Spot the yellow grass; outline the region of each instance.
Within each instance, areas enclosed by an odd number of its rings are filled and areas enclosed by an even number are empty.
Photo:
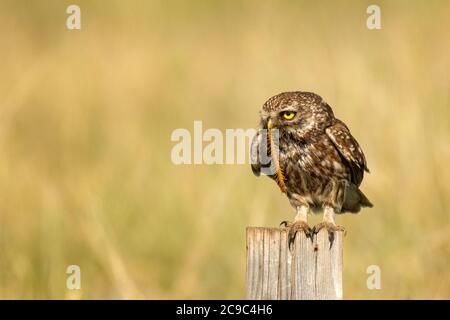
[[[311,90],[326,98],[338,117],[346,122],[364,150],[372,173],[365,178],[362,188],[376,207],[337,219],[349,231],[345,240],[344,298],[450,298],[450,169],[450,53],[450,6],[448,1],[377,1],[382,9],[382,30],[370,31],[365,26],[369,1],[316,2],[304,1],[78,1],[82,11],[82,30],[69,32],[65,27],[66,1],[0,1],[0,217],[0,298],[245,298],[245,226],[276,226],[280,221],[293,218],[294,213],[272,180],[254,177],[248,165],[174,166],[170,160],[170,133],[177,128],[192,128],[194,120],[202,120],[205,128],[256,128],[259,108],[271,95],[288,90]],[[82,291],[66,290],[66,267],[74,263],[82,267]],[[382,289],[371,291],[366,288],[366,267],[379,264],[382,272]]]

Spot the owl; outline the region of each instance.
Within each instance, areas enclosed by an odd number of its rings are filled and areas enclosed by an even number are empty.
[[[335,231],[345,229],[335,224],[335,215],[348,212],[357,213],[363,207],[372,207],[372,204],[359,188],[365,172],[369,172],[364,154],[358,143],[344,123],[335,117],[331,108],[319,95],[308,92],[285,92],[270,98],[263,106],[260,112],[260,122],[261,128],[252,140],[251,149],[251,169],[256,176],[266,174],[277,183],[281,191],[285,193],[296,214],[293,222],[281,222],[289,229],[288,236],[291,243],[297,232],[302,231],[309,237],[326,227],[331,239]],[[323,221],[311,229],[308,225],[307,220],[309,212],[316,213],[323,211]],[[261,161],[266,157],[270,161]]]

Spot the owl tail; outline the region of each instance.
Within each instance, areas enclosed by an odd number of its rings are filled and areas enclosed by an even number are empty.
[[[373,205],[370,201],[363,193],[363,192],[358,189],[358,191],[360,198],[360,203],[362,207],[371,207],[369,208],[373,207]]]
[[[345,194],[345,199],[342,208],[342,213],[347,212],[356,213],[360,211],[361,207],[373,207],[373,205],[370,201],[354,184],[351,184],[347,186]]]

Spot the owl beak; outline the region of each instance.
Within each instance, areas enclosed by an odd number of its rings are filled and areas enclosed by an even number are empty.
[[[267,124],[268,130],[271,130],[273,128],[273,124],[271,119],[269,119]]]

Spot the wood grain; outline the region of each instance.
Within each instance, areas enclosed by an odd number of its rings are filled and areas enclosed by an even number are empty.
[[[287,237],[287,230],[278,228],[247,227],[247,298],[259,300],[310,300],[321,299],[325,300],[342,299],[343,295],[342,277],[343,259],[343,232],[336,232],[333,243],[331,245],[327,230],[322,230],[311,239],[306,237],[303,233],[298,233],[293,244],[289,247]]]

